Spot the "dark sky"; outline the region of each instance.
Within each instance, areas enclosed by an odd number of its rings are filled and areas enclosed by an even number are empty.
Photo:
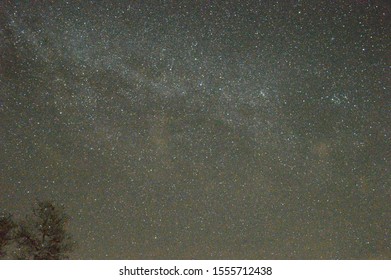
[[[77,259],[323,259],[391,258],[390,229],[390,103],[391,29],[390,6],[386,1],[218,1],[210,0],[182,1],[4,1],[0,1],[0,160],[0,210],[10,211],[20,218],[27,213],[34,199],[52,199],[64,204],[71,218],[69,228],[79,245],[71,256]]]

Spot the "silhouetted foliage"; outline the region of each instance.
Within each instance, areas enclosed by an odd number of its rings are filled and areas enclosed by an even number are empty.
[[[63,207],[58,206],[48,200],[44,202],[38,202],[36,207],[33,208],[33,213],[25,221],[21,222],[17,229],[15,241],[19,252],[17,258],[22,259],[48,260],[61,259],[68,259],[68,253],[71,252],[73,245],[70,235],[66,231],[66,227],[68,220],[68,218],[64,211]]]
[[[6,254],[5,250],[6,246],[10,244],[13,240],[14,236],[14,230],[16,226],[15,222],[13,220],[11,215],[10,214],[0,215],[0,258],[4,258]]]

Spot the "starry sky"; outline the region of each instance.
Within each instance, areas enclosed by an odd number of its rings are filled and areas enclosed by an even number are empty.
[[[0,208],[22,218],[29,210],[34,200],[49,199],[64,203],[70,218],[68,229],[78,244],[70,258],[76,259],[391,259],[390,163],[391,7],[387,1],[343,0],[321,1],[231,1],[204,0],[182,1],[65,1],[1,0],[0,5]]]

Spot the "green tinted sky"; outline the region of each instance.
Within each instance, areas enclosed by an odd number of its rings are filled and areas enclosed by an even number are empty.
[[[1,145],[0,210],[12,211],[18,217],[25,215],[34,199],[53,199],[64,204],[71,218],[69,229],[79,245],[71,257],[86,259],[205,258],[222,259],[390,258],[390,56],[390,6],[384,1],[200,1],[73,1],[3,1],[0,5],[0,95]]]

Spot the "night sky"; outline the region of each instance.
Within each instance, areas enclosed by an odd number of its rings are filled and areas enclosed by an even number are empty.
[[[182,1],[2,1],[0,7],[0,208],[21,217],[28,213],[34,200],[50,199],[64,204],[71,219],[67,228],[79,245],[71,255],[73,259],[391,259],[390,95],[391,39],[391,6],[388,1],[343,0],[325,1],[228,1],[206,0]]]

